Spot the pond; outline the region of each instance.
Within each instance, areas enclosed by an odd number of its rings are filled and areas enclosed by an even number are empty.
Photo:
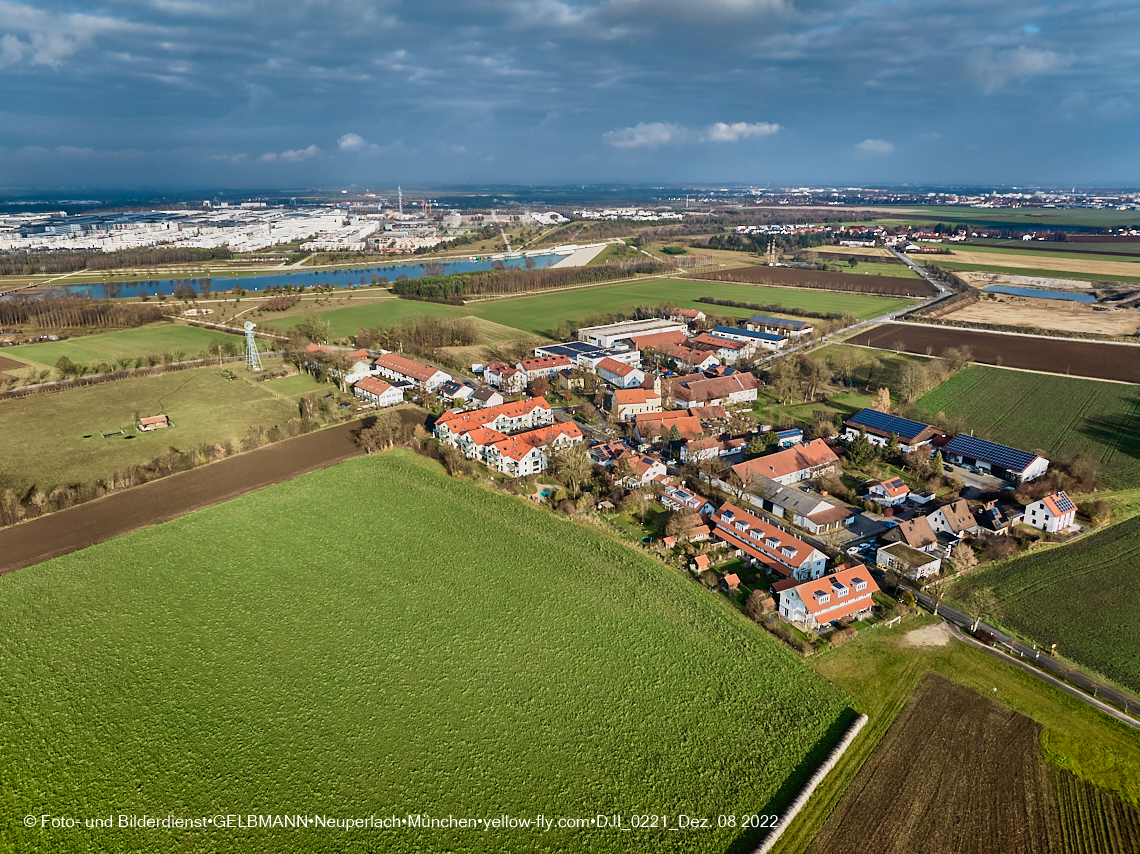
[[[1096,302],[1096,298],[1091,294],[1046,289],[1030,288],[1002,285],[990,285],[984,287],[983,290],[992,292],[1037,298],[1083,302]]]

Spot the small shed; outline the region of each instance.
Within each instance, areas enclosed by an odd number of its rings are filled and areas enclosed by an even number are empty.
[[[729,591],[736,592],[739,588],[741,582],[739,576],[734,573],[729,573],[724,576],[724,582]]]
[[[140,418],[138,430],[142,431],[151,431],[166,428],[170,426],[168,416],[164,414],[155,416]]]
[[[711,562],[709,556],[701,554],[694,557],[690,565],[692,570],[693,571],[698,573],[708,569]]]

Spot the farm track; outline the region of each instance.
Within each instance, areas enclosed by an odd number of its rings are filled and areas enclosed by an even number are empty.
[[[140,486],[113,493],[96,500],[0,530],[0,574],[4,574],[194,512],[361,455],[350,434],[359,424],[351,422],[265,447]]]

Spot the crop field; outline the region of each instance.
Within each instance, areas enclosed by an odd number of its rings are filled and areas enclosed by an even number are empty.
[[[845,697],[753,624],[686,578],[612,540],[512,498],[444,477],[433,462],[402,452],[358,459],[0,578],[0,684],[1,780],[12,816],[49,811],[57,815],[302,813],[334,816],[569,817],[650,812],[710,816],[713,828],[681,834],[664,831],[396,829],[390,830],[115,830],[114,845],[122,850],[237,851],[561,851],[565,850],[721,852],[753,843],[740,829],[715,827],[717,814],[777,811],[828,751],[851,718]],[[48,852],[88,847],[93,830],[29,830],[10,820],[0,827],[0,849]]]
[[[955,253],[968,252],[972,254],[992,253],[1034,257],[1041,263],[1049,263],[1052,257],[1097,262],[1140,263],[1140,244],[1123,243],[1041,242],[1004,241],[993,240],[989,241],[975,240],[962,244],[956,244],[949,248]]]
[[[123,468],[148,461],[172,446],[184,450],[206,442],[215,443],[244,438],[253,423],[268,428],[298,416],[297,407],[242,379],[226,380],[218,367],[205,367],[105,383],[52,394],[34,395],[0,403],[0,434],[8,438],[0,455],[0,490],[10,488],[22,493],[34,486],[46,492],[55,486],[106,477]],[[102,438],[100,434],[131,425],[135,418],[166,413],[175,426],[143,434],[130,429],[123,435]]]
[[[1015,210],[987,209],[973,209],[956,206],[905,207],[896,211],[912,221],[970,223],[985,228],[1005,228],[1021,226],[1036,226],[1044,230],[1066,227],[1092,229],[1134,225],[1138,221],[1137,211],[1048,208],[1019,208]],[[896,212],[884,206],[880,211],[889,215]]]
[[[830,291],[893,295],[903,297],[927,297],[936,295],[936,289],[921,277],[906,278],[895,275],[861,275],[857,273],[845,273],[827,272],[794,268],[758,266],[734,270],[719,271],[702,274],[701,279],[723,282],[736,282],[819,289]]]
[[[851,343],[875,348],[924,354],[929,346],[935,355],[950,347],[969,347],[975,362],[1033,371],[1040,371],[1109,380],[1126,383],[1140,383],[1140,351],[1129,345],[1070,339],[1053,339],[928,325],[884,323],[853,337]]]
[[[943,260],[943,256],[935,256],[933,263],[946,269],[959,272],[984,272],[1045,278],[1075,279],[1093,282],[1121,283],[1125,285],[1140,283],[1140,269],[1128,274],[1108,272],[1108,268],[1092,270],[1072,270],[1072,264],[1053,264],[1051,259],[1032,259],[1039,262],[1012,265],[977,261],[973,262],[963,262],[951,258]],[[1007,260],[1014,256],[1005,256]]]
[[[1111,488],[1140,488],[1140,386],[1099,382],[1077,378],[1019,372],[974,365],[964,369],[919,399],[916,406],[932,419],[939,412],[959,417],[979,437],[1026,450],[1042,450],[1048,459],[1066,461],[1083,452],[1099,462],[1102,480]]]
[[[118,358],[135,357],[165,351],[172,353],[182,351],[188,358],[196,357],[200,350],[218,341],[230,341],[244,347],[244,340],[238,336],[197,327],[176,325],[168,322],[160,322],[141,327],[73,337],[62,341],[49,341],[33,344],[4,348],[3,355],[40,369],[54,368],[60,358],[66,356],[73,362],[86,365],[95,362],[111,363]]]
[[[1098,672],[1135,692],[1140,690],[1140,517],[1135,517],[1068,544],[1000,562],[991,568],[973,574],[955,583],[951,595],[965,602],[983,588],[991,590],[997,602],[995,620],[1044,646],[1056,643],[1060,655]]]
[[[1111,794],[1059,769],[1052,769],[1061,830],[1062,850],[1071,854],[1116,854],[1120,852],[1140,851],[1140,811],[1122,802]]]
[[[1049,770],[1039,753],[1039,724],[973,691],[937,676],[928,674],[858,774],[826,824],[807,849],[807,854],[826,854],[837,851],[857,851],[861,854],[909,854],[916,851],[999,852],[1006,854],[1062,854],[1057,832],[1058,823]]]

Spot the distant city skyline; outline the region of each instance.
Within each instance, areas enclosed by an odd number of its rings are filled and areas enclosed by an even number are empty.
[[[647,0],[476,2],[239,3],[216,0],[120,0],[96,7],[70,0],[0,2],[0,189],[48,187],[364,187],[585,183],[855,186],[919,185],[1133,187],[1140,183],[1136,145],[1140,4],[1121,0],[1048,6],[1016,0],[999,4],[962,0],[702,0]]]

